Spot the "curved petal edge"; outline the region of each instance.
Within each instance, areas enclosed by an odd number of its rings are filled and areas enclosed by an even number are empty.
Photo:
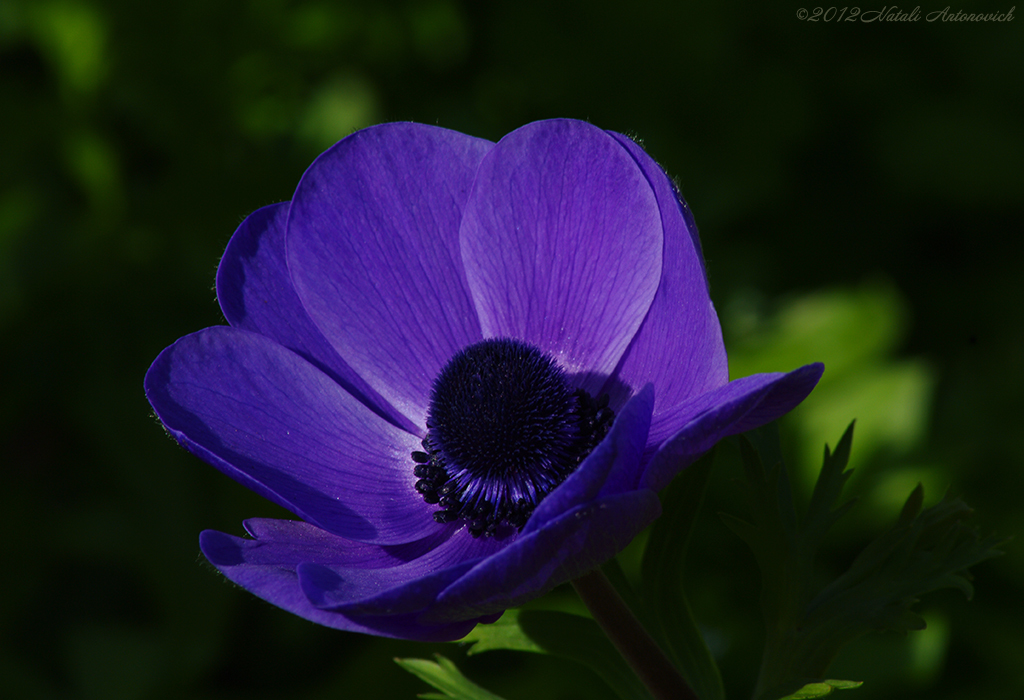
[[[672,410],[672,418],[680,428],[656,448],[640,481],[640,485],[657,491],[667,485],[675,475],[724,438],[759,427],[786,414],[806,398],[816,385],[824,369],[822,363],[813,363],[787,373],[754,375],[733,381],[717,389],[702,395]]]

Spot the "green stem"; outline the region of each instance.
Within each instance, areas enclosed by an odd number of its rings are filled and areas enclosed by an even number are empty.
[[[573,586],[595,620],[656,700],[698,700],[693,691],[636,618],[599,568],[573,581]]]

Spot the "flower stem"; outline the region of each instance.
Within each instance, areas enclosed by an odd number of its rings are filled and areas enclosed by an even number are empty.
[[[599,568],[571,582],[574,588],[596,621],[616,648],[656,700],[698,700],[696,695],[634,615]]]

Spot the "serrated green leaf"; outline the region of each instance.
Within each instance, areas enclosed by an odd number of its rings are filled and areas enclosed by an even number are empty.
[[[980,539],[975,531],[960,521],[971,511],[962,501],[947,499],[922,511],[923,491],[919,486],[911,495],[894,526],[871,543],[855,560],[848,571],[826,587],[809,606],[808,621],[823,623],[825,618],[848,625],[857,622],[859,634],[874,629],[904,632],[923,628],[923,620],[909,611],[921,595],[944,588],[958,588],[969,597],[973,591],[966,568],[1000,553],[995,549],[999,543],[995,538]]]
[[[712,451],[686,469],[662,494],[663,514],[652,527],[641,566],[641,599],[646,610],[645,621],[648,630],[657,640],[701,700],[724,700],[724,690],[720,673],[694,619],[683,585],[686,552],[710,477],[714,456]]]
[[[815,485],[803,525],[802,547],[804,556],[812,557],[819,547],[829,528],[854,505],[852,501],[837,506],[842,490],[853,472],[846,470],[851,451],[854,427],[855,423],[851,422],[832,453],[825,445],[823,466]]]
[[[493,650],[508,650],[544,653],[544,649],[526,635],[518,623],[519,609],[512,609],[505,612],[499,620],[494,623],[477,625],[462,641],[472,643],[466,654],[471,655]]]
[[[577,662],[590,669],[603,679],[616,694],[625,699],[650,700],[649,693],[595,621],[589,618],[557,611],[527,610],[513,610],[506,612],[498,622],[501,627],[516,629],[500,629],[492,635],[487,628],[494,625],[479,625],[465,640],[475,644],[467,653],[473,654],[496,649],[508,649],[548,654]]]
[[[810,588],[813,559],[828,529],[853,503],[837,505],[850,472],[846,470],[852,443],[852,423],[832,453],[826,446],[823,466],[802,524],[798,528],[783,464],[766,469],[752,443],[742,438],[740,443],[749,500],[747,520],[723,514],[724,523],[751,547],[762,575],[761,603],[767,629],[766,643],[755,698],[771,698],[793,692],[804,680],[822,677],[842,646],[871,630],[909,631],[923,629],[925,622],[910,609],[922,595],[941,588],[956,587],[970,597],[972,590],[966,568],[997,554],[995,537],[982,540],[961,521],[971,512],[961,501],[945,499],[937,505],[922,510],[924,495],[920,485],[912,492],[892,528],[871,542],[855,559],[844,574],[815,594]],[[761,436],[756,436],[760,445],[772,445]]]
[[[394,659],[398,665],[435,688],[442,691],[442,695],[431,693],[423,694],[418,697],[445,700],[503,700],[501,697],[489,692],[466,678],[450,660],[440,655],[436,655],[437,662],[416,658]]]
[[[829,695],[835,690],[839,690],[850,689],[859,687],[864,683],[856,681],[830,680],[806,684],[802,688],[791,694],[779,699],[780,700],[809,700]]]
[[[908,498],[901,510],[896,526],[899,527],[907,527],[911,525],[920,512],[923,506],[924,494],[923,485],[919,483]]]

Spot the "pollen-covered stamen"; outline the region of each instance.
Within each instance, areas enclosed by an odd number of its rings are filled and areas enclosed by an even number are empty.
[[[417,489],[427,503],[439,505],[433,517],[441,523],[465,519],[472,536],[494,535],[502,524],[521,529],[539,502],[565,479],[605,437],[614,417],[606,395],[596,400],[582,390],[573,390],[556,362],[535,348],[515,340],[493,339],[472,345],[459,353],[446,365],[434,383],[427,420],[428,436],[422,441],[423,451],[412,452]]]

